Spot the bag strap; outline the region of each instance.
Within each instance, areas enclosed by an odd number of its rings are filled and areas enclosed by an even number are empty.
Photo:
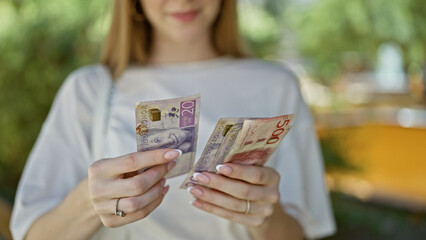
[[[96,72],[97,78],[102,79],[102,83],[100,87],[100,91],[94,111],[94,116],[92,122],[92,136],[91,140],[92,160],[95,161],[100,159],[104,157],[103,147],[104,145],[104,140],[107,135],[107,130],[112,97],[114,86],[113,79],[110,73],[108,68],[106,66],[100,65]]]

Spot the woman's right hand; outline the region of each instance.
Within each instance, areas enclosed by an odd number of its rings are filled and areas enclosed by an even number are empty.
[[[108,227],[118,227],[147,217],[162,201],[170,186],[164,186],[165,182],[164,176],[176,165],[175,159],[180,156],[181,152],[171,149],[159,149],[145,152],[137,152],[115,158],[106,159],[102,159],[95,162],[89,167],[88,173],[89,189],[90,199],[93,207],[99,216],[103,224]],[[118,209],[126,213],[125,217],[115,216],[116,202],[119,197]],[[152,167],[138,175],[136,171],[150,167]]]

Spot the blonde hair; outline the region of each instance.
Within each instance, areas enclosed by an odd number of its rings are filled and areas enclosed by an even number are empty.
[[[129,64],[138,64],[143,65],[147,63],[149,51],[151,46],[152,32],[152,27],[148,21],[141,21],[135,18],[135,2],[140,0],[115,0],[111,26],[106,40],[101,58],[101,62],[109,68],[114,78],[118,78]],[[222,4],[221,9],[212,27],[212,34],[214,47],[218,54],[223,55],[228,55],[236,58],[245,57],[238,30],[236,0],[222,0]]]

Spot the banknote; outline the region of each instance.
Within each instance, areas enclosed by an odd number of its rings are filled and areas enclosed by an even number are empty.
[[[203,151],[199,160],[193,169],[198,172],[203,171],[207,171],[211,165],[215,165],[215,157],[217,154],[229,131],[234,125],[238,124],[242,125],[243,119],[233,118],[229,118],[227,119],[219,119],[219,120],[208,142]]]
[[[199,160],[192,170],[191,170],[182,184],[180,188],[186,188],[199,183],[192,177],[194,173],[201,172],[217,172],[216,165],[228,162],[250,165],[255,165],[260,166],[264,165],[291,128],[291,124],[295,115],[293,114],[269,118],[248,118],[220,119],[213,132]]]
[[[206,170],[209,172],[215,172],[216,170],[216,165],[223,163],[223,162],[225,158],[232,148],[233,147],[237,137],[243,126],[243,124],[241,123],[237,123],[231,127],[227,130],[226,135],[223,139],[221,144],[220,145],[219,149],[218,149],[213,161],[209,164],[209,168]]]
[[[285,115],[272,118],[267,118],[251,120],[245,120],[242,128],[231,150],[227,155],[223,162],[224,163],[228,162],[249,165],[263,166],[278,146],[279,144],[291,128],[291,123],[295,115],[291,114],[292,115]]]
[[[184,188],[185,183],[188,183],[192,181],[191,178],[194,172],[202,172],[207,171],[213,167],[217,165],[215,161],[215,157],[224,139],[231,128],[236,124],[242,124],[244,119],[240,118],[223,118],[219,119],[200,157],[196,164],[188,174],[184,182],[181,186],[181,188]]]
[[[169,178],[187,173],[191,170],[195,159],[198,131],[200,108],[200,95],[191,96],[164,100],[145,102],[137,102],[135,107],[136,125],[137,151],[146,151],[164,148],[180,149],[183,153],[177,160],[177,164],[165,177]]]

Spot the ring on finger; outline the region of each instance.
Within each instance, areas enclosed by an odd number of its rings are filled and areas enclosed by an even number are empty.
[[[250,212],[251,208],[251,204],[250,200],[245,200],[247,201],[246,210],[244,214],[246,215]]]
[[[114,213],[116,216],[125,217],[127,214],[121,210],[118,209],[118,205],[120,198],[117,198],[116,203],[115,209],[115,213]]]

